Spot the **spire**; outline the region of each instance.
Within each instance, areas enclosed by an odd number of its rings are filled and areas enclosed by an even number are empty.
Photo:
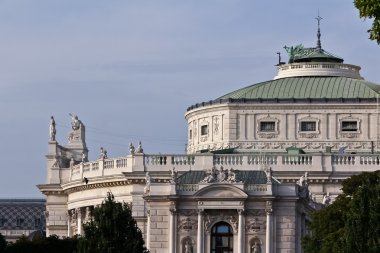
[[[320,51],[321,47],[321,43],[320,39],[321,35],[320,30],[320,22],[322,19],[323,18],[319,16],[319,10],[318,13],[318,17],[314,18],[318,21],[318,25],[317,38],[318,38],[317,43],[317,49],[319,49]]]

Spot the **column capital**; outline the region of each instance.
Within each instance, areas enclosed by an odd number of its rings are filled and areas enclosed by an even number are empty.
[[[241,215],[245,215],[245,209],[237,209],[238,214]]]
[[[203,209],[198,209],[197,211],[198,215],[204,216],[205,210]]]
[[[271,201],[266,201],[266,205],[265,210],[267,214],[272,214],[273,210],[273,202]]]
[[[171,214],[173,214],[173,215],[177,213],[176,204],[176,202],[175,201],[171,201],[170,204],[170,208],[169,209]]]

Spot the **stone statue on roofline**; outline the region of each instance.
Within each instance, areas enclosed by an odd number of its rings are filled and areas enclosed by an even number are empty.
[[[49,133],[50,137],[50,141],[53,142],[57,140],[55,138],[56,134],[56,126],[55,121],[53,116],[51,116],[50,122]]]
[[[129,151],[131,155],[134,155],[135,153],[135,148],[132,142],[129,144]]]
[[[232,169],[232,167],[229,171],[228,169],[225,170],[222,165],[219,170],[214,167],[213,167],[206,172],[206,174],[205,178],[200,182],[205,183],[237,183],[242,182],[237,179],[235,170]]]
[[[308,186],[308,172],[305,172],[305,174],[301,176],[299,180],[297,181],[299,196],[302,198],[309,199],[310,197]]]
[[[108,158],[107,151],[108,150],[105,150],[102,146],[100,149],[100,154],[99,159],[107,159]]]
[[[79,119],[78,116],[70,113],[71,121],[71,131],[69,134],[69,143],[83,142],[84,144],[85,140],[85,128],[83,124]]]
[[[142,154],[143,154],[143,150],[141,141],[139,141],[139,144],[137,149],[135,153]]]

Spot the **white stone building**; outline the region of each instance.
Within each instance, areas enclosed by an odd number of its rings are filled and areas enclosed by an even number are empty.
[[[188,123],[188,144],[187,155],[144,154],[141,145],[137,148],[130,146],[130,155],[124,157],[108,158],[104,148],[98,160],[88,161],[84,124],[74,115],[68,145],[62,146],[55,141],[55,122],[51,120],[49,149],[47,156],[47,183],[37,186],[47,197],[46,233],[67,236],[83,233],[82,224],[90,219],[91,209],[103,201],[107,192],[111,190],[117,200],[133,203],[133,215],[144,235],[147,247],[153,253],[198,253],[209,252],[248,253],[302,252],[300,240],[307,232],[310,211],[319,206],[317,202],[326,204],[340,192],[340,184],[343,179],[360,172],[377,170],[379,166],[379,112],[378,99],[380,86],[364,80],[359,73],[360,67],[343,63],[343,59],[335,56],[322,49],[318,30],[318,43],[316,48],[304,48],[300,46],[286,48],[289,54],[289,64],[279,62],[277,75],[273,80],[252,85],[233,92],[214,100],[189,107],[185,115]]]

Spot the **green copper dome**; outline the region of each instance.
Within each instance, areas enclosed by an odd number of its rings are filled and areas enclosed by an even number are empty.
[[[252,85],[229,93],[217,99],[218,100],[235,99],[245,99],[249,100],[264,99],[321,99],[358,98],[368,99],[369,98],[376,98],[380,92],[380,85],[363,80],[344,77],[318,77],[308,76],[306,77],[291,77],[272,80]]]

